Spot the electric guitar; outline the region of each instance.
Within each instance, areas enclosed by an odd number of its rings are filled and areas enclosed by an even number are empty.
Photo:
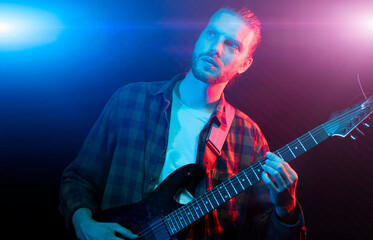
[[[267,158],[258,161],[239,173],[184,205],[178,204],[174,198],[175,193],[181,188],[185,188],[189,182],[202,179],[205,173],[204,167],[194,164],[190,164],[180,168],[167,177],[147,198],[135,204],[113,208],[103,211],[98,215],[97,220],[107,222],[116,222],[136,233],[140,236],[139,239],[151,239],[159,240],[170,239],[182,230],[216,208],[250,187],[261,180],[262,165]],[[351,138],[356,139],[350,133],[355,129],[362,134],[361,130],[357,128],[361,123],[369,128],[368,123],[362,123],[372,115],[373,109],[373,96],[363,102],[333,115],[328,121],[315,128],[274,152],[285,161],[289,162],[322,142],[332,136],[336,136],[345,137],[350,134]]]

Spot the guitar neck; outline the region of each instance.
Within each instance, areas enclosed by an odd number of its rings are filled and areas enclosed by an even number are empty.
[[[200,218],[218,207],[261,180],[262,165],[267,158],[263,158],[244,170],[215,187],[209,191],[194,199],[192,201],[166,216],[163,220],[171,235],[175,234],[191,224]],[[328,138],[329,136],[323,125],[321,125],[310,131],[281,148],[275,151],[276,154],[287,162],[289,162],[317,145]]]

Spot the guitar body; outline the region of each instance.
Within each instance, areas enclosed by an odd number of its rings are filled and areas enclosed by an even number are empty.
[[[139,234],[141,239],[170,239],[171,237],[167,228],[162,222],[162,218],[183,205],[177,203],[174,196],[180,188],[186,188],[191,183],[201,180],[205,174],[204,168],[196,164],[188,164],[178,169],[168,176],[148,197],[141,201],[130,205],[123,206],[107,209],[98,214],[96,218],[98,221],[107,222],[116,222],[135,233]]]

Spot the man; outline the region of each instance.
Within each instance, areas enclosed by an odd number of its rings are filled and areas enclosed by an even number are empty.
[[[116,223],[105,223],[94,220],[95,214],[105,209],[137,202],[145,198],[170,174],[178,168],[189,163],[204,164],[205,139],[213,121],[225,125],[227,117],[227,103],[224,98],[223,90],[232,79],[246,71],[253,61],[252,55],[260,39],[260,23],[253,13],[246,9],[236,11],[229,9],[221,9],[212,16],[196,43],[192,59],[192,67],[187,74],[174,77],[171,81],[130,84],[117,91],[110,100],[89,134],[76,160],[69,165],[63,174],[60,209],[66,218],[68,224],[80,239],[119,239],[118,234],[130,239],[137,238],[136,234]],[[299,239],[305,234],[303,215],[297,200],[295,192],[298,178],[296,173],[287,163],[272,153],[267,153],[268,147],[266,140],[255,123],[237,109],[220,155],[207,175],[208,183],[213,187],[266,156],[268,159],[263,166],[262,181],[195,223],[179,235],[180,239]],[[186,189],[177,197],[180,202],[187,202],[193,197]]]

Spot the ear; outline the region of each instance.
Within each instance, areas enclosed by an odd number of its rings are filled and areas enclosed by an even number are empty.
[[[253,61],[253,59],[254,58],[250,57],[246,59],[241,65],[238,69],[237,73],[240,74],[244,73],[251,65]]]

